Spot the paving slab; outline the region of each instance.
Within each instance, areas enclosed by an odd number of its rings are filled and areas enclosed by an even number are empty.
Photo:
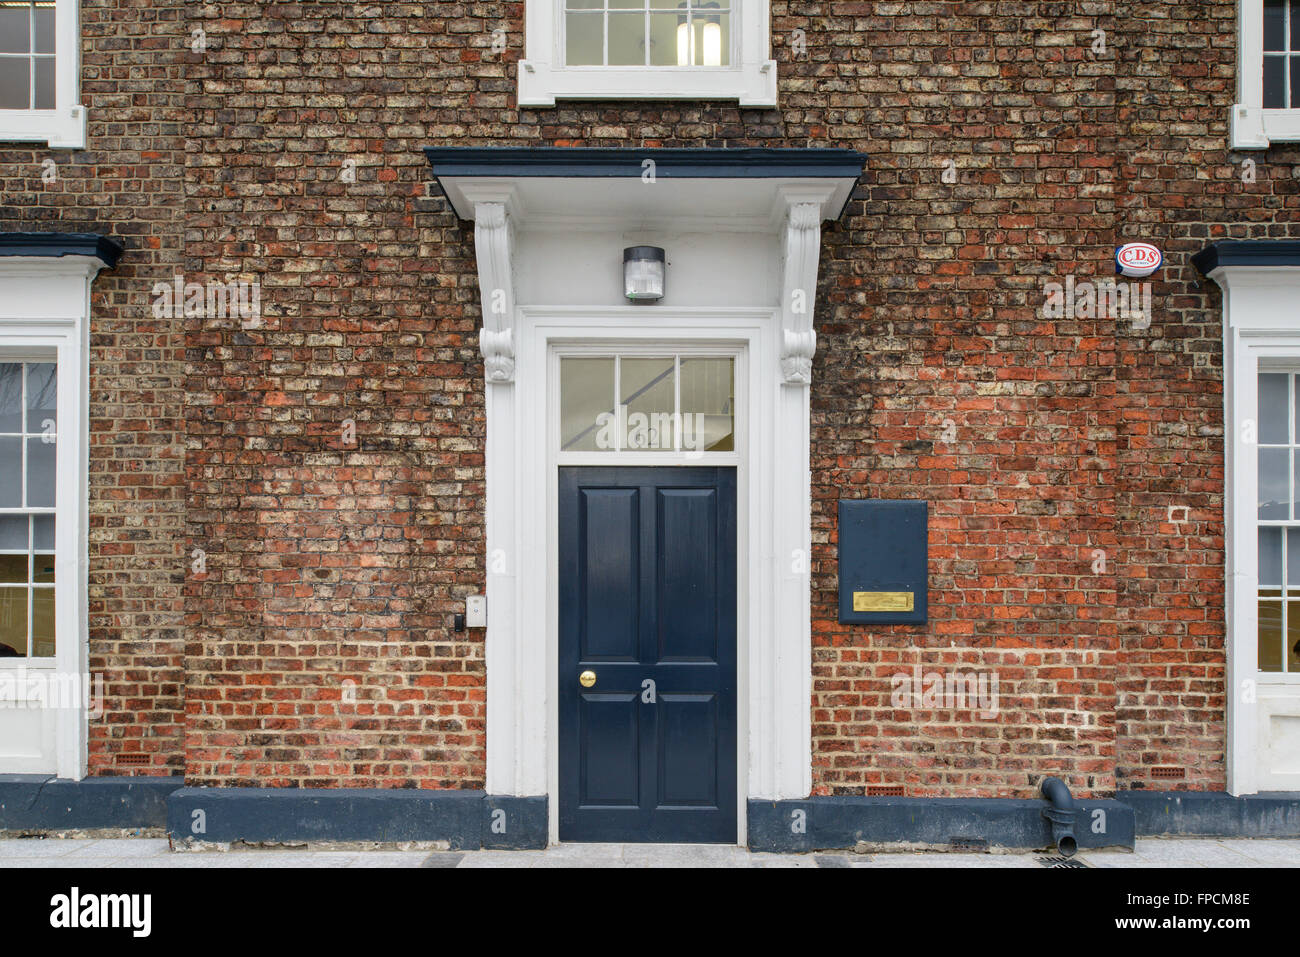
[[[724,845],[638,844],[561,844],[542,850],[433,851],[422,849],[310,847],[250,848],[173,852],[165,838],[34,838],[0,840],[0,868],[42,867],[220,869],[303,867],[318,868],[631,868],[686,867],[699,868],[964,869],[1044,868],[1042,851],[1028,854],[988,854],[921,852],[859,854],[843,851],[820,851],[808,854],[751,853],[743,847]],[[1235,839],[1139,838],[1134,852],[1084,851],[1075,860],[1098,869],[1135,868],[1279,867],[1300,868],[1300,839]]]

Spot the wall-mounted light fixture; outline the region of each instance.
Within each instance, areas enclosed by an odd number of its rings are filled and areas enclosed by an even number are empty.
[[[647,301],[657,301],[663,297],[665,288],[665,253],[663,248],[655,246],[633,246],[624,249],[624,280],[625,298],[632,302]]]
[[[708,66],[720,66],[722,61],[722,34],[720,16],[698,13],[706,9],[718,10],[721,6],[716,2],[694,2],[688,12],[688,3],[684,0],[676,6],[679,10],[677,36],[677,62],[679,66],[701,65]],[[702,61],[697,65],[697,49],[702,55]]]

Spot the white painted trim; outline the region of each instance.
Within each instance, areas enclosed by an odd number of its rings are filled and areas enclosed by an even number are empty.
[[[732,67],[564,67],[562,0],[526,0],[526,57],[518,63],[518,106],[523,107],[553,107],[558,99],[585,99],[626,100],[637,99],[676,100],[720,99],[737,101],[741,107],[776,107],[777,98],[777,65],[770,57],[770,0],[735,0],[732,7],[733,27]]]
[[[548,360],[553,345],[594,341],[631,345],[635,342],[736,348],[744,350],[745,411],[738,419],[738,519],[743,530],[738,555],[738,647],[740,694],[738,798],[742,823],[745,800],[805,797],[811,789],[810,691],[811,641],[809,578],[810,508],[807,387],[785,384],[779,372],[779,313],[768,309],[652,309],[622,306],[605,308],[520,308],[516,381],[488,383],[488,592],[487,673],[488,729],[487,788],[489,793],[550,796],[552,839],[558,839],[557,583],[552,575],[557,555],[556,478]],[[546,574],[519,575],[515,568],[548,569]],[[535,622],[546,622],[546,641],[537,638]]]
[[[504,194],[475,202],[475,243],[483,317],[480,333],[480,351],[485,361],[485,376],[488,382],[507,382],[513,379],[515,360],[513,321],[515,314],[515,283],[513,267],[513,218],[507,214],[509,191]]]
[[[55,15],[55,108],[48,110],[0,110],[0,142],[39,142],[58,149],[84,149],[86,145],[87,110],[80,103],[81,30],[80,25],[79,0],[56,0]]]
[[[87,601],[88,509],[89,327],[91,283],[104,264],[93,256],[17,257],[0,259],[0,354],[20,355],[53,348],[58,360],[58,445],[56,455],[56,590],[55,607],[56,653],[52,666],[27,664],[28,671],[52,670],[64,675],[85,675],[88,667],[88,612]],[[22,769],[78,780],[86,775],[88,728],[84,707],[55,710],[55,749],[53,767]],[[0,767],[0,773],[16,770]]]
[[[1267,689],[1272,696],[1286,681],[1275,682],[1258,672],[1257,452],[1244,423],[1258,423],[1258,375],[1261,369],[1283,363],[1300,364],[1300,326],[1293,306],[1300,293],[1300,267],[1257,267],[1218,267],[1208,275],[1223,289],[1225,440],[1225,535],[1227,735],[1226,762],[1227,791],[1235,796],[1275,789],[1260,765],[1260,696]]]
[[[559,562],[558,495],[559,444],[559,360],[563,355],[580,354],[590,345],[625,356],[662,354],[669,349],[680,355],[724,355],[734,357],[736,381],[735,455],[724,461],[708,461],[683,454],[662,454],[652,463],[633,453],[611,453],[595,464],[613,466],[648,464],[668,467],[722,465],[737,468],[737,607],[736,611],[737,747],[736,760],[738,843],[745,844],[749,726],[751,677],[749,667],[753,574],[754,567],[748,545],[752,539],[750,499],[753,479],[749,468],[750,406],[756,378],[749,357],[758,338],[754,326],[712,326],[701,313],[682,312],[691,328],[664,329],[639,307],[629,307],[629,312],[647,321],[634,328],[611,329],[594,316],[574,321],[556,313],[553,324],[543,319],[536,320],[533,357],[546,372],[545,401],[539,404],[545,414],[546,451],[546,553],[547,689],[553,691],[547,713],[549,840],[554,843],[559,841],[559,630],[558,626]],[[575,345],[575,332],[582,344]]]
[[[557,376],[551,372],[553,346],[581,349],[592,343],[630,348],[646,342],[659,352],[697,345],[733,349],[743,358],[736,391],[745,390],[744,412],[737,417],[738,519],[738,784],[739,839],[744,842],[746,801],[805,798],[811,791],[811,509],[808,380],[815,341],[812,313],[816,287],[820,224],[833,183],[791,184],[776,196],[769,235],[780,243],[784,304],[773,306],[514,306],[484,356],[500,363],[504,330],[509,328],[513,376],[486,375],[486,523],[488,625],[485,640],[487,696],[486,788],[492,795],[549,796],[551,840],[558,840],[558,718],[557,499],[558,425],[551,417],[557,402]],[[509,180],[470,184],[479,193],[465,197],[492,219],[479,238],[480,273],[492,288],[514,287],[508,264],[510,223],[522,210]],[[806,291],[805,309],[788,308],[793,290]],[[673,457],[656,454],[651,464],[683,464]]]

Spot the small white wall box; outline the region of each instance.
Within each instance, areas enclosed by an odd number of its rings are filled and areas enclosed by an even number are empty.
[[[487,623],[486,600],[485,596],[477,595],[466,597],[466,623],[468,628],[484,628]]]

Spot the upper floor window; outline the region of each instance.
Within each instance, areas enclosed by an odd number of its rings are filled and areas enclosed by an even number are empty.
[[[0,109],[53,109],[55,104],[55,7],[53,0],[46,2],[0,2]]]
[[[1231,118],[1231,145],[1238,149],[1265,148],[1273,141],[1300,140],[1300,0],[1245,0],[1239,5],[1238,44],[1238,92]]]
[[[52,147],[82,148],[85,144],[85,112],[79,103],[79,71],[80,37],[78,0],[0,0],[0,141],[41,141]]]
[[[1268,109],[1300,108],[1300,0],[1265,0],[1263,28],[1263,108]]]
[[[526,0],[526,58],[519,63],[519,106],[553,106],[558,99],[721,99],[738,101],[741,106],[770,107],[776,105],[776,65],[770,58],[769,0]]]

